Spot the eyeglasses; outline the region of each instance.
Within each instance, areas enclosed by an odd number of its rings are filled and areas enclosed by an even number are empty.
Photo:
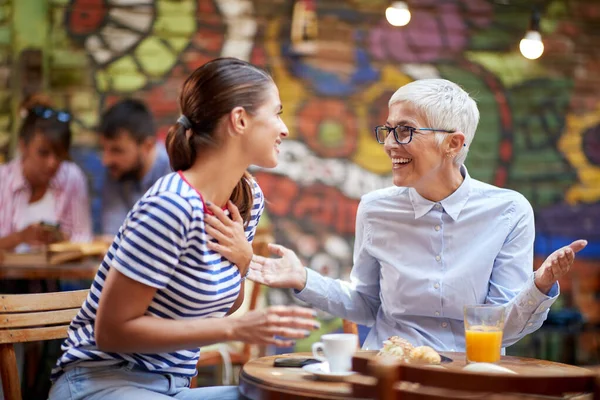
[[[66,123],[70,121],[72,117],[71,114],[65,111],[55,110],[51,108],[40,106],[34,106],[31,110],[34,114],[41,118],[45,119],[49,119],[55,116],[58,121]]]
[[[384,144],[387,137],[392,132],[397,143],[402,145],[407,144],[411,142],[415,131],[428,131],[448,133],[455,133],[455,130],[449,130],[430,128],[415,128],[415,127],[399,125],[395,127],[391,127],[384,125],[375,127],[374,129],[377,141],[381,144]]]

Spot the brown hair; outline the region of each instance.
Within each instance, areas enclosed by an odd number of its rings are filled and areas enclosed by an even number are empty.
[[[72,117],[69,112],[62,110],[57,110],[52,108],[52,103],[48,96],[38,93],[28,96],[21,104],[22,118],[22,123],[19,132],[19,138],[27,145],[39,133],[49,140],[55,154],[68,158],[68,154],[71,143],[72,133],[71,134],[70,124]]]
[[[179,99],[181,113],[189,122],[189,127],[184,125],[179,121],[170,128],[166,140],[166,145],[172,169],[176,171],[189,169],[195,161],[201,148],[217,147],[222,139],[215,131],[222,117],[228,114],[236,107],[242,107],[251,115],[266,101],[267,90],[273,83],[272,78],[264,71],[244,61],[233,58],[219,58],[209,62],[198,68],[187,78],[183,85]],[[230,199],[238,208],[245,223],[250,220],[253,200],[252,183],[253,177],[247,171],[232,192]],[[189,129],[191,133],[189,137],[185,134]]]

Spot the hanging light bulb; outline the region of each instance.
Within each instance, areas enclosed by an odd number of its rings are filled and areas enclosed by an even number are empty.
[[[521,41],[519,47],[522,54],[525,57],[532,60],[539,58],[543,54],[544,50],[544,46],[541,35],[539,31],[540,16],[538,11],[534,9],[531,18],[530,23],[530,27]]]
[[[394,26],[404,26],[408,24],[411,18],[411,14],[407,4],[403,1],[395,1],[387,8],[385,12],[386,18],[389,23]]]
[[[524,57],[533,60],[539,58],[543,53],[544,49],[544,45],[542,41],[541,34],[537,31],[528,31],[525,35],[523,39],[521,39],[519,47],[521,52]]]

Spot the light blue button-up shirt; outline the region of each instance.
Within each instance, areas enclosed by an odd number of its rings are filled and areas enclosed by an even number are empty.
[[[372,328],[363,345],[364,349],[379,349],[388,337],[398,335],[415,345],[428,345],[439,351],[465,351],[463,306],[470,304],[503,304],[506,308],[503,346],[509,346],[540,327],[546,318],[549,308],[559,294],[558,284],[554,285],[548,296],[539,291],[533,282],[533,247],[535,231],[533,210],[525,197],[514,191],[495,187],[470,178],[464,165],[461,170],[465,180],[455,192],[438,203],[423,198],[413,188],[393,187],[378,190],[363,196],[357,212],[353,270],[349,282],[324,277],[307,268],[307,286],[297,294],[298,298],[324,311]]]

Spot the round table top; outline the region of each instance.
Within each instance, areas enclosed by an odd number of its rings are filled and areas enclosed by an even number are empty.
[[[92,257],[76,262],[72,262],[55,265],[14,265],[0,264],[0,279],[13,279],[36,280],[34,279],[51,280],[69,279],[78,280],[93,280],[100,264],[101,260],[97,258]]]
[[[351,384],[346,382],[329,382],[316,380],[314,376],[300,368],[288,368],[274,367],[273,363],[276,358],[312,358],[312,353],[294,353],[265,357],[253,360],[244,365],[240,377],[240,390],[243,395],[252,400],[267,399],[276,394],[286,394],[286,398],[293,399],[347,399],[353,397]],[[510,356],[503,356],[497,364],[512,370],[520,374],[533,375],[556,375],[579,374],[590,371],[583,368],[549,361]],[[465,353],[453,352],[439,352],[453,360],[452,362],[442,363],[442,367],[451,370],[461,370],[466,364]],[[375,356],[377,351],[359,351],[356,355],[368,357]]]

